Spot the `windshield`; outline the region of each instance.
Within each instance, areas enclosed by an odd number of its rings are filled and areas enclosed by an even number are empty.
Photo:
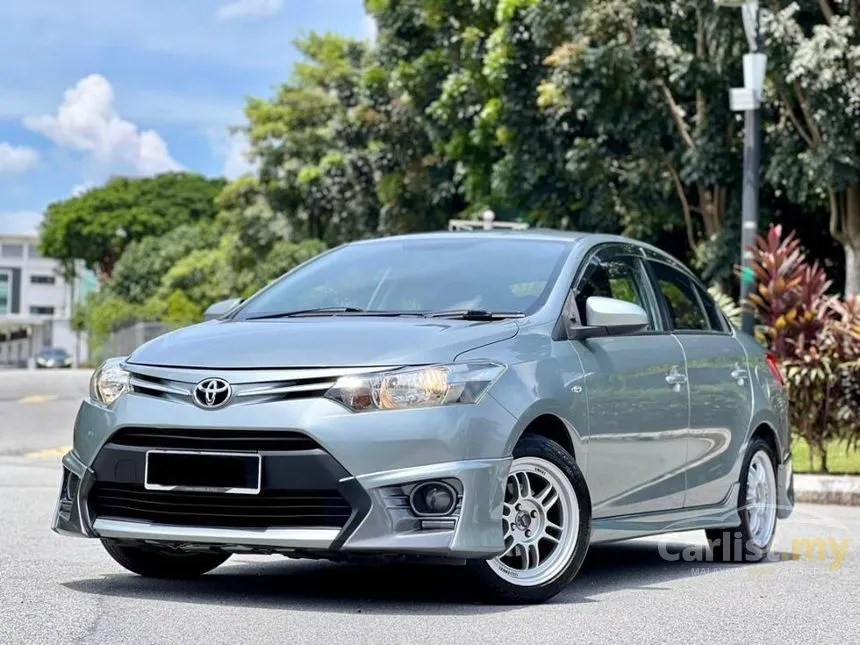
[[[466,237],[455,239],[449,237],[435,240],[424,238],[396,240],[343,247],[307,264],[253,297],[237,313],[236,318],[243,319],[310,309],[351,308],[365,311],[430,312],[461,310],[532,313],[544,303],[568,255],[568,244],[555,241]]]
[[[40,357],[48,359],[65,359],[68,355],[66,351],[62,349],[58,348],[47,348],[41,350],[39,354]]]

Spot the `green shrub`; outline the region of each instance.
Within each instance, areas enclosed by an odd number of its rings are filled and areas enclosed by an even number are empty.
[[[815,456],[820,457],[822,470],[827,471],[827,446],[833,441],[843,441],[855,448],[860,444],[860,299],[852,296],[844,300],[826,294],[831,283],[817,263],[810,264],[794,233],[783,238],[781,226],[772,227],[767,236],[759,236],[754,251],[754,267],[759,293],[751,294],[750,301],[761,324],[759,338],[781,361],[791,402],[790,410],[793,431],[807,442]]]

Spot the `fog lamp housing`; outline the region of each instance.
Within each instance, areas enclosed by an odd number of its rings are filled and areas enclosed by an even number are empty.
[[[67,517],[71,514],[72,508],[79,489],[80,482],[80,478],[65,468],[61,489],[60,500],[60,512]]]
[[[449,515],[456,509],[458,498],[458,493],[449,483],[439,481],[423,482],[414,487],[409,496],[409,507],[417,517],[440,517]]]

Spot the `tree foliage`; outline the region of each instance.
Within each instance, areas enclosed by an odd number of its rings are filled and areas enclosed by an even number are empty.
[[[829,215],[826,226],[845,252],[845,293],[860,294],[860,3],[855,0],[804,0],[783,6],[774,2],[764,14],[764,30],[771,69],[767,98],[774,108],[774,117],[767,128],[772,155],[767,178],[794,201],[801,203],[819,202],[825,204]]]
[[[106,186],[49,207],[42,251],[64,261],[79,256],[99,270],[107,286],[89,308],[104,318],[94,326],[100,330],[132,315],[181,323],[198,321],[207,305],[220,298],[246,296],[323,249],[361,238],[443,228],[450,218],[473,217],[491,207],[501,219],[519,219],[535,226],[626,234],[655,244],[692,263],[728,304],[740,237],[742,118],[728,110],[728,87],[740,85],[746,42],[738,12],[719,8],[710,0],[366,0],[366,8],[379,25],[376,43],[314,33],[294,43],[301,57],[290,77],[269,96],[249,99],[244,126],[256,172],[228,184],[178,172],[150,179],[113,179]],[[805,245],[829,272],[845,271],[847,291],[856,291],[860,282],[860,94],[858,23],[860,1],[802,0],[791,4],[763,3],[763,33],[770,63],[763,116],[766,127],[761,222],[796,227]]]
[[[220,179],[209,179],[191,173],[168,173],[151,178],[114,178],[103,187],[91,189],[81,195],[50,205],[45,215],[41,235],[41,250],[43,255],[67,262],[77,259],[84,260],[89,268],[97,271],[102,277],[110,278],[116,262],[128,245],[145,237],[161,235],[180,225],[210,220],[216,215],[215,198],[226,182]]]
[[[160,236],[150,236],[130,243],[115,265],[110,286],[113,293],[133,304],[142,304],[154,295],[164,275],[178,262],[193,252],[216,247],[218,243],[217,232],[210,221],[205,224],[184,224]]]

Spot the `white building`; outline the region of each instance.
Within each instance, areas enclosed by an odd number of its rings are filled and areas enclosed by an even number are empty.
[[[0,366],[32,366],[34,356],[44,347],[64,348],[78,364],[87,360],[86,339],[71,329],[71,318],[74,306],[93,288],[93,277],[80,266],[78,272],[80,276],[70,284],[63,279],[58,261],[41,257],[38,250],[39,242],[37,236],[19,235],[0,235]]]

